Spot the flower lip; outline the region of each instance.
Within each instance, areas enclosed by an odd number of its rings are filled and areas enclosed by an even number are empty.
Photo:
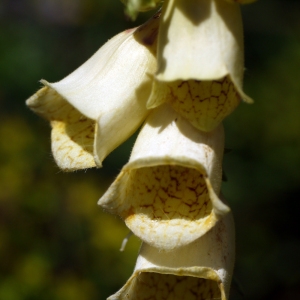
[[[51,147],[54,158],[58,166],[65,171],[71,171],[79,169],[91,168],[96,166],[93,156],[93,145],[95,130],[95,121],[84,116],[70,104],[66,101],[54,90],[47,86],[45,86],[25,102],[36,113],[50,121],[52,129],[51,134]]]
[[[129,195],[133,199],[139,197],[139,201],[136,204],[133,200],[128,210],[120,211],[120,215],[124,218],[126,224],[136,235],[149,244],[161,249],[170,250],[188,244],[203,235],[215,225],[219,218],[229,211],[229,208],[221,202],[212,189],[208,179],[195,169],[182,167],[177,165],[161,165],[151,168],[141,168],[131,172],[131,180],[137,183],[131,187],[137,191]],[[151,177],[147,176],[151,171],[154,175]]]

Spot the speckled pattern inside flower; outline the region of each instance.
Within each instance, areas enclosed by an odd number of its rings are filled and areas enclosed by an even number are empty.
[[[48,87],[44,87],[29,99],[31,109],[51,122],[52,130],[52,150],[54,158],[58,165],[66,171],[71,171],[77,169],[93,167],[95,166],[93,155],[93,147],[95,131],[95,121],[88,118],[81,113],[55,91]]]
[[[169,82],[158,82],[154,83],[154,88],[151,100],[147,103],[149,107],[154,107],[159,105],[165,101],[171,104],[174,110],[176,111],[185,118],[195,127],[200,130],[207,132],[212,130],[222,122],[224,118],[234,111],[240,102],[241,98],[228,75],[220,80],[206,81],[189,80],[185,81],[180,80]]]
[[[144,272],[137,275],[136,282],[134,289],[134,300],[183,300],[181,299],[189,300],[214,300],[221,299],[221,295],[220,290],[216,281],[193,277],[185,276],[177,276],[169,274],[161,274],[148,272]],[[129,299],[133,299],[129,293],[125,296]]]
[[[204,234],[217,222],[209,192],[204,176],[196,169],[174,165],[160,165],[155,167],[149,167],[134,169],[128,172],[124,171],[124,176],[127,182],[126,187],[122,192],[126,199],[131,199],[126,205],[126,209],[122,208],[118,212],[133,233],[151,245],[163,249],[170,250],[190,243]]]
[[[139,200],[134,205],[135,214],[144,214],[153,220],[168,221],[171,219],[180,219],[197,220],[206,217],[211,211],[212,207],[205,182],[201,173],[194,169],[178,166],[166,165],[154,167],[142,168],[133,170],[130,175],[132,184],[131,188],[132,198]]]

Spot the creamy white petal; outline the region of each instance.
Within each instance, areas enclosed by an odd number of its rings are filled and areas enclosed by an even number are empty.
[[[240,10],[238,5],[227,3],[223,0],[166,0],[163,11],[159,33],[158,56],[158,65],[157,78],[160,80],[171,81],[179,79],[186,80],[192,79],[205,80],[219,79],[230,73],[236,67],[240,73],[243,69],[242,20],[241,22]]]
[[[243,47],[243,32],[242,23],[239,5],[220,0],[167,0],[163,10],[159,33],[158,46],[158,62],[157,79],[161,81],[192,80],[218,80],[228,75],[235,86],[240,96],[246,101],[252,102],[250,98],[243,93],[242,86],[244,68]]]
[[[149,299],[164,300],[168,299],[177,300],[203,300],[214,299],[227,300],[229,296],[230,285],[232,277],[235,256],[234,235],[234,227],[231,213],[223,218],[206,234],[191,244],[169,252],[159,250],[144,243],[142,246],[133,274],[121,290],[107,299],[112,300],[119,300],[123,299],[134,300],[144,300]]]
[[[101,166],[104,158],[113,150],[130,136],[141,124],[148,114],[146,103],[151,90],[151,80],[148,74],[154,72],[156,68],[156,40],[159,22],[159,15],[156,15],[145,24],[136,29],[131,29],[121,33],[110,40],[93,55],[89,60],[67,77],[56,83],[49,83],[44,80],[42,82],[47,88],[38,92],[27,101],[27,105],[36,112],[53,121],[59,121],[63,123],[69,122],[66,114],[58,114],[54,117],[45,110],[42,103],[47,102],[47,107],[51,107],[51,100],[54,108],[59,101],[61,105],[76,109],[78,113],[77,123],[81,122],[83,117],[94,121],[93,130],[97,129],[95,137],[90,140],[89,147],[93,147],[94,163],[82,164],[83,169],[92,165],[90,164]],[[64,140],[64,147],[60,146],[64,153],[68,152],[71,160],[78,158],[72,156],[72,151],[67,150],[76,144],[67,130],[60,131],[60,140]],[[78,164],[70,165],[67,160],[59,161],[66,156],[56,152],[58,147],[53,146],[55,158],[61,168],[72,170],[78,168]],[[53,142],[57,138],[55,129],[52,134]]]
[[[161,249],[173,249],[188,244],[201,236],[211,229],[222,216],[230,210],[217,196],[220,190],[222,171],[222,159],[224,147],[224,135],[222,125],[210,133],[200,132],[174,111],[169,105],[165,104],[152,111],[140,133],[134,147],[128,164],[124,166],[119,176],[99,201],[100,205],[109,211],[120,215],[132,232],[148,244]]]
[[[119,34],[110,40],[99,49],[92,57],[76,70],[64,79],[56,83],[52,83],[42,82],[55,90],[78,110],[89,118],[96,120],[102,115],[117,110],[118,115],[120,112],[120,108],[127,105],[132,106],[135,104],[144,108],[138,101],[136,93],[144,98],[148,96],[149,91],[144,94],[137,89],[145,90],[143,84],[149,81],[147,73],[153,73],[156,66],[154,53],[155,53],[156,32],[158,29],[158,19],[154,18],[145,25],[137,29],[133,29],[127,30]]]

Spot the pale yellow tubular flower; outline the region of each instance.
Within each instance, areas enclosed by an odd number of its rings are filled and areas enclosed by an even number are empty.
[[[173,110],[169,104],[164,104],[151,112],[137,139],[128,164],[124,166],[118,177],[99,201],[100,205],[110,212],[120,215],[132,232],[145,242],[160,249],[170,250],[190,243],[204,234],[213,227],[220,218],[230,210],[218,197],[222,179],[222,159],[224,147],[224,134],[222,125],[209,133],[201,132],[193,127],[189,122]]]
[[[242,86],[244,69],[243,46],[243,34],[242,23],[239,5],[230,3],[223,0],[166,0],[163,8],[158,40],[158,67],[151,96],[147,104],[148,108],[153,108],[164,102],[169,102],[175,110],[184,116],[199,130],[208,131],[213,129],[238,106],[241,98],[249,102],[253,101],[243,92]]]
[[[123,299],[134,300],[146,300],[150,299],[163,300],[171,299],[174,300],[228,300],[235,256],[235,252],[234,241],[235,237],[233,220],[231,212],[223,218],[206,234],[189,245],[180,248],[169,252],[165,252],[143,243],[133,274],[121,290],[107,299],[110,300],[119,300]]]
[[[52,149],[54,157],[59,167],[68,171],[96,166],[101,167],[103,159],[113,150],[128,138],[141,124],[148,114],[146,103],[151,91],[151,81],[149,74],[154,73],[156,68],[156,41],[160,15],[156,15],[146,23],[136,29],[131,29],[121,33],[110,40],[93,55],[89,60],[67,77],[57,83],[48,83],[45,79],[41,81],[45,86],[25,102],[30,108],[50,121],[52,126]]]

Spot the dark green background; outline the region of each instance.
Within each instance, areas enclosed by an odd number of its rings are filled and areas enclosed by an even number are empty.
[[[116,0],[1,0],[0,5],[0,161],[0,300],[46,299],[61,300],[83,300],[104,299],[119,289],[132,273],[140,242],[133,237],[124,253],[118,252],[122,239],[129,232],[117,217],[103,213],[96,203],[128,158],[134,136],[105,160],[103,169],[63,173],[55,166],[50,149],[50,131],[49,124],[35,115],[25,107],[24,101],[40,87],[38,80],[43,78],[53,82],[63,78],[81,64],[114,34],[143,22],[145,16],[140,15],[134,24],[124,17],[122,4]],[[261,0],[256,3],[243,7],[246,61],[245,91],[256,100],[254,105],[243,104],[225,121],[226,147],[233,150],[225,156],[224,167],[229,182],[224,183],[223,191],[235,215],[237,234],[237,251],[235,275],[235,283],[232,288],[231,300],[281,300],[300,299],[300,203],[300,5],[298,0]],[[238,284],[245,295],[239,293]]]

